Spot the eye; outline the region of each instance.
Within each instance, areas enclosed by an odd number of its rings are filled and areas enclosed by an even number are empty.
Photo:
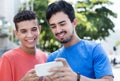
[[[67,23],[63,21],[64,22],[60,22],[60,26],[63,26]]]
[[[53,29],[57,27],[55,25],[51,25],[50,28]]]
[[[32,30],[33,31],[37,31],[37,27],[33,27]]]
[[[66,23],[61,23],[60,26],[64,26],[65,24]]]
[[[27,30],[23,29],[19,31],[24,34],[25,32],[26,34]]]

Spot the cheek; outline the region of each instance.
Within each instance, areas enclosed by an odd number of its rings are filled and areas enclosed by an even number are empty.
[[[20,41],[24,40],[25,36],[21,35],[17,37]]]
[[[74,27],[70,27],[70,29],[69,27],[67,31],[72,32],[74,31]]]
[[[25,35],[23,34],[18,34],[17,38],[20,40],[21,39],[25,37]]]
[[[32,36],[38,36],[40,33],[40,31],[33,31],[31,32]]]
[[[53,29],[51,29],[51,31],[54,35],[55,34],[55,30]]]
[[[40,34],[40,32],[37,32],[36,35],[39,36]]]
[[[38,32],[34,32],[34,35],[38,36],[40,34],[39,30]]]

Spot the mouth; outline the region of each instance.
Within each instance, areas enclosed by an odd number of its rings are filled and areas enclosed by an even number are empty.
[[[37,38],[33,38],[31,39],[27,39],[26,41],[30,44],[34,43],[35,42]]]
[[[66,32],[67,31],[61,31],[60,33],[56,33],[56,36],[61,39],[62,38],[65,36]]]

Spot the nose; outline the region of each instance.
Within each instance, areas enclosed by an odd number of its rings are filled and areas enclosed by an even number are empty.
[[[33,34],[30,30],[27,34],[27,37],[33,37]]]
[[[59,33],[62,31],[62,28],[58,26],[56,28],[56,32]]]

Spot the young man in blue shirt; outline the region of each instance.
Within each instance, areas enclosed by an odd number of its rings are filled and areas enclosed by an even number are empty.
[[[64,65],[63,67],[58,67],[52,68],[51,67],[50,72],[58,72],[54,74],[47,77],[45,77],[45,81],[84,81],[113,81],[113,75],[110,63],[106,53],[105,52],[101,45],[97,43],[88,41],[86,40],[80,39],[76,33],[75,29],[77,24],[77,20],[75,17],[74,9],[73,9],[72,5],[66,2],[61,0],[62,1],[55,2],[49,5],[47,10],[46,13],[46,19],[48,20],[50,27],[51,30],[55,37],[55,38],[64,46],[59,49],[51,54],[48,58],[48,62],[56,60],[57,61],[62,61]]]

